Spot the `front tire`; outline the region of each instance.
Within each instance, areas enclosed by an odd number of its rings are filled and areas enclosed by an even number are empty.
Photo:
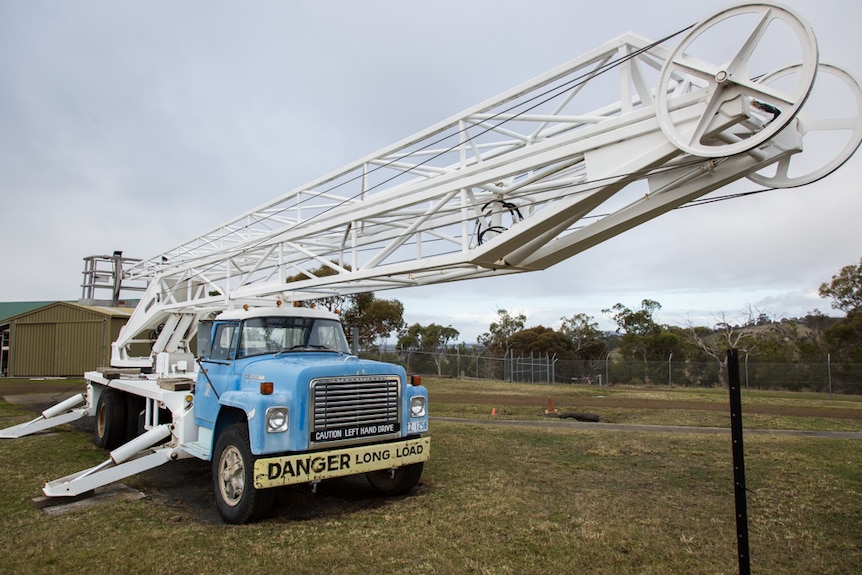
[[[396,496],[403,495],[411,491],[418,482],[423,472],[424,462],[420,462],[400,467],[394,470],[385,470],[369,472],[365,474],[367,479],[371,485],[378,493],[388,496]]]
[[[126,435],[126,403],[123,392],[114,389],[106,388],[101,392],[97,405],[95,419],[95,443],[99,448],[113,449],[124,443]]]
[[[243,424],[235,424],[228,428],[219,436],[212,459],[212,474],[215,497],[219,512],[225,522],[233,524],[242,524],[255,521],[263,517],[271,508],[273,497],[272,489],[255,489],[253,478],[254,457],[251,453],[247,426]]]

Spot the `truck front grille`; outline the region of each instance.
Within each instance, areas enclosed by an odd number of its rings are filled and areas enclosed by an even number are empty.
[[[365,437],[390,434],[399,431],[400,381],[399,376],[355,376],[351,377],[323,378],[311,380],[311,405],[313,425],[310,438],[312,442],[357,440]]]

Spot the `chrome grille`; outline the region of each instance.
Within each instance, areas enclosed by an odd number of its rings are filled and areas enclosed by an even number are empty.
[[[395,376],[355,376],[340,378],[322,378],[311,381],[311,388],[313,423],[313,431],[318,432],[326,430],[362,426],[374,426],[388,424],[399,424],[399,378]]]

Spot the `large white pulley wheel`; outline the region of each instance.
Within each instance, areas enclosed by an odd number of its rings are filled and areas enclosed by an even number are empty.
[[[818,50],[815,36],[809,24],[793,11],[767,1],[729,7],[695,26],[671,54],[661,70],[656,97],[657,115],[662,131],[680,150],[700,157],[724,157],[748,151],[770,139],[793,119],[807,98],[817,72]],[[797,82],[788,88],[758,82],[770,72],[798,65]]]
[[[839,67],[822,63],[818,66],[817,81],[805,106],[796,117],[797,128],[803,139],[803,151],[784,158],[769,167],[751,175],[747,178],[766,187],[787,188],[805,185],[826,177],[846,162],[855,152],[862,142],[862,88],[853,76]],[[771,85],[793,82],[800,71],[798,65],[765,76],[760,83]]]

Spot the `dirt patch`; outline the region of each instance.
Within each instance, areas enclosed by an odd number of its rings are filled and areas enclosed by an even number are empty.
[[[557,405],[570,410],[581,410],[585,408],[652,409],[727,412],[729,408],[728,404],[720,403],[631,398],[597,397],[580,397],[563,405]],[[24,380],[16,379],[5,381],[0,378],[0,396],[11,396],[33,394],[39,394],[56,402],[72,394],[86,391],[86,385],[79,380]],[[496,394],[448,394],[429,391],[431,402],[458,404],[522,406],[535,406],[543,411],[547,405],[547,396],[535,396]],[[804,406],[745,405],[743,410],[747,413],[758,414],[862,420],[862,410],[823,408]]]
[[[702,402],[630,398],[596,397],[580,397],[555,407],[570,410],[578,410],[600,408],[612,408],[642,410],[647,409],[711,411],[729,413],[729,404]],[[429,392],[430,402],[475,405],[499,405],[525,407],[533,406],[543,410],[547,407],[547,396],[535,396],[492,394],[445,394]],[[745,404],[744,413],[758,414],[862,420],[862,410],[838,409],[825,409],[802,406],[770,406]]]
[[[65,394],[86,393],[86,384],[79,379],[70,380],[60,379],[35,379],[31,380],[17,379],[10,379],[0,378],[0,396],[9,396],[33,394],[53,394],[60,395]]]

